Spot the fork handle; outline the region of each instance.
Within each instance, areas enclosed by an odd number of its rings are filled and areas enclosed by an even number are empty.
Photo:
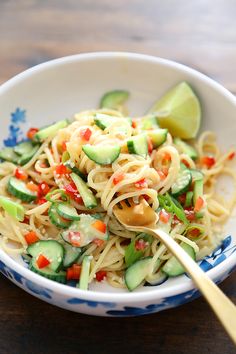
[[[231,338],[236,345],[236,307],[231,301],[207,275],[197,264],[179,245],[173,238],[166,233],[161,230],[157,229],[145,228],[147,233],[152,234],[160,240],[178,260],[186,270],[198,288],[204,296],[212,308],[216,315]],[[144,226],[139,231],[144,231]],[[134,229],[136,229],[137,231],[138,227]]]

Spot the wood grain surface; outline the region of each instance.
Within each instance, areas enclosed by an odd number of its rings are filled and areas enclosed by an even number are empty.
[[[47,60],[76,53],[107,50],[130,51],[150,54],[179,61],[205,73],[236,93],[236,0],[164,0],[49,0],[0,0],[0,84],[25,69]],[[0,275],[0,354],[41,354],[68,353],[91,354],[95,353],[110,354],[132,353],[185,354],[235,354],[235,348],[202,298],[181,307],[144,317],[123,319],[115,318],[99,318],[72,313],[49,305],[27,294]],[[236,303],[236,272],[220,285],[224,292]]]

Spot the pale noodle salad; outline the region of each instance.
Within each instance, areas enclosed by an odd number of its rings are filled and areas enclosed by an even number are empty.
[[[0,152],[0,234],[0,247],[9,254],[21,254],[31,270],[54,281],[70,284],[76,283],[77,288],[87,290],[92,282],[106,281],[112,286],[132,290],[141,284],[158,285],[167,278],[183,274],[184,270],[180,264],[158,240],[150,235],[126,230],[113,215],[113,208],[122,201],[136,203],[145,200],[159,216],[157,226],[171,235],[193,259],[198,260],[211,253],[222,240],[224,223],[231,214],[235,204],[236,176],[232,163],[235,153],[233,149],[222,153],[217,145],[214,132],[205,131],[196,139],[201,119],[200,101],[187,83],[182,82],[165,94],[144,116],[131,118],[125,106],[129,93],[123,90],[110,91],[102,97],[99,109],[84,111],[75,115],[71,121],[63,120],[41,129],[31,128],[27,134],[27,139],[12,148],[3,148]],[[222,174],[231,177],[234,192],[229,199],[217,191],[217,181]]]

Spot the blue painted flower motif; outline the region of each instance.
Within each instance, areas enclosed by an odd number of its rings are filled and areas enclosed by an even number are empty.
[[[29,280],[26,280],[25,283],[26,288],[31,292],[42,297],[44,297],[48,299],[52,299],[51,293],[52,295],[52,290],[45,288],[42,287]]]
[[[94,308],[98,306],[102,306],[106,308],[112,308],[116,307],[116,304],[111,302],[107,302],[93,301],[85,300],[77,298],[70,298],[70,299],[66,301],[70,304],[76,305],[85,304],[89,307],[90,307]]]
[[[21,129],[21,124],[26,122],[26,110],[23,110],[19,108],[16,108],[15,112],[11,113],[11,123],[9,126],[9,131],[8,136],[4,141],[4,145],[7,147],[13,147],[23,139],[23,132]]]
[[[232,242],[232,238],[233,237],[229,236],[228,237],[224,239],[222,243],[215,249],[211,255],[205,257],[199,264],[200,267],[205,271],[207,271],[213,268],[222,262],[233,253],[236,251],[236,245],[235,245],[231,247],[230,246]]]
[[[157,304],[152,304],[145,307],[144,308],[132,307],[125,306],[123,310],[107,310],[106,314],[114,316],[137,316],[149,314],[151,313],[160,311],[164,309],[172,308],[191,301],[196,298],[200,296],[200,294],[197,290],[193,289],[194,290],[187,291],[187,292],[165,298],[159,303]]]

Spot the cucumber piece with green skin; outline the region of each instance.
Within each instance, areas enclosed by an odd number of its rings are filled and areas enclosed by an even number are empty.
[[[6,147],[0,150],[0,159],[4,160],[5,161],[11,162],[15,164],[19,163],[18,162],[19,156],[15,153],[13,148],[9,147]]]
[[[57,227],[60,228],[67,228],[71,225],[71,221],[69,219],[68,221],[64,219],[59,215],[57,211],[57,207],[56,203],[52,203],[48,211],[48,215],[51,222],[53,224]]]
[[[189,156],[191,159],[196,160],[198,158],[198,154],[195,148],[190,145],[181,139],[177,137],[173,140],[174,143],[181,152]]]
[[[110,126],[111,126],[114,121],[114,119],[112,118],[116,118],[118,117],[112,117],[108,115],[99,113],[97,113],[95,118],[94,119],[95,124],[101,129],[104,130]],[[120,116],[119,121],[120,124],[115,128],[117,132],[125,134],[129,133],[128,132],[128,130],[132,124],[132,120],[129,118],[121,118]]]
[[[89,274],[92,257],[93,256],[86,256],[88,255],[84,256],[82,263],[81,273],[79,283],[76,285],[82,290],[86,290],[88,289],[89,279]]]
[[[25,210],[24,207],[20,204],[11,200],[12,199],[2,196],[0,196],[0,206],[10,215],[14,218],[19,221],[23,221],[24,219]]]
[[[145,157],[147,156],[148,150],[147,135],[145,134],[140,134],[136,136],[134,136],[132,137],[127,140],[127,145],[129,152],[129,153],[134,154],[141,155],[139,156]]]
[[[63,267],[66,268],[70,267],[73,264],[77,261],[82,251],[81,248],[75,247],[73,247],[67,243],[65,243],[64,246],[65,252],[63,260]]]
[[[65,166],[69,168],[69,169],[80,177],[86,182],[87,180],[87,176],[80,171],[76,166],[72,166],[72,163],[69,161],[68,161],[64,163]]]
[[[204,175],[203,174],[200,170],[194,169],[190,169],[190,170],[192,177],[192,181],[194,182],[198,180],[203,180]]]
[[[21,156],[25,154],[28,154],[31,150],[33,147],[33,145],[31,141],[24,141],[19,143],[13,148],[13,149],[15,153]]]
[[[174,277],[182,274],[185,273],[185,269],[184,268],[177,259],[173,256],[165,263],[166,264],[162,267],[162,271],[166,274],[171,277]],[[189,245],[183,242],[182,241],[180,245],[186,252],[191,258],[195,260],[196,259],[196,255],[194,249]]]
[[[190,169],[185,169],[179,171],[176,181],[173,184],[171,188],[171,194],[175,197],[177,197],[182,194],[186,192],[189,188],[191,184],[192,180],[192,176],[190,171],[188,170]]]
[[[154,148],[156,148],[162,144],[166,141],[167,137],[168,130],[166,129],[160,129],[162,128],[158,129],[147,131],[147,135],[150,137]]]
[[[34,145],[36,146],[32,146],[31,150],[27,153],[26,153],[20,157],[19,156],[18,163],[18,164],[22,166],[23,165],[24,165],[30,161],[38,150],[39,149],[39,145]]]
[[[154,115],[150,115],[152,116],[146,116],[141,119],[141,129],[143,130],[147,130],[159,128],[158,122],[157,121],[157,117]]]
[[[132,264],[125,272],[125,277],[124,275],[125,283],[129,291],[133,291],[136,288],[144,281],[146,277],[152,270],[152,257],[147,257],[142,259],[141,259]]]
[[[62,202],[58,202],[60,203],[55,204],[57,213],[62,217],[69,220],[80,220],[80,217],[77,212],[75,208],[68,203]]]
[[[95,239],[99,239],[104,241],[108,240],[109,236],[108,232],[103,233],[97,230],[93,227],[93,225],[97,220],[97,218],[95,218],[88,214],[80,214],[80,219],[79,221],[75,221],[71,224],[69,228],[61,233],[61,236],[64,241],[72,246],[77,247],[83,247],[87,245],[93,241]]]
[[[122,105],[128,100],[129,96],[129,92],[125,90],[115,90],[105,93],[102,97],[100,103],[100,108],[108,108],[116,110],[119,110]]]
[[[89,159],[100,165],[108,165],[112,163],[119,157],[121,149],[119,145],[99,145],[95,146],[88,144],[84,145],[83,145],[82,149]]]
[[[105,114],[99,113],[97,113],[94,119],[95,124],[101,129],[104,130],[112,124],[113,120],[111,116]]]
[[[68,120],[62,120],[47,127],[40,129],[34,136],[33,140],[37,142],[42,142],[48,138],[48,137],[52,137],[56,135],[57,131],[64,128],[69,124]]]
[[[35,192],[30,191],[26,186],[26,184],[22,181],[14,177],[10,177],[9,181],[8,182],[7,189],[9,193],[25,202],[31,202],[37,199],[37,193]]]
[[[91,190],[90,190],[85,182],[77,175],[73,172],[70,176],[75,184],[78,191],[81,197],[86,208],[91,209],[95,208],[97,205],[97,201]]]
[[[193,193],[192,191],[188,191],[186,194],[185,205],[183,206],[188,207],[192,206]]]
[[[50,262],[50,264],[46,267],[49,269],[53,271],[58,272],[61,268],[65,252],[63,247],[62,244],[55,240],[40,240],[28,246],[27,251],[27,253],[31,255],[36,262],[39,256],[42,255],[47,258]]]
[[[199,179],[194,182],[193,193],[193,202],[195,207],[196,202],[198,198],[198,197],[202,197],[203,195],[203,179]]]
[[[40,269],[38,267],[35,259],[32,259],[29,266],[29,269],[34,272],[40,275],[56,282],[65,284],[66,282],[66,272],[64,271],[56,272],[47,267]]]
[[[148,285],[155,286],[160,285],[166,281],[168,279],[168,275],[164,273],[161,270],[156,273],[150,276],[146,277],[146,279],[145,279]]]

